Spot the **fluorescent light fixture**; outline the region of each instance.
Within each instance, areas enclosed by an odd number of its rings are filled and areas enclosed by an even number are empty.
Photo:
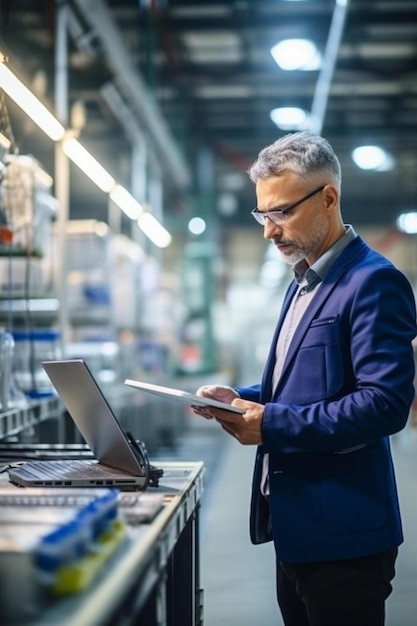
[[[122,186],[118,184],[110,191],[110,196],[114,203],[118,205],[121,210],[132,220],[137,220],[144,211],[144,209],[140,203]]]
[[[417,234],[417,212],[413,211],[409,211],[401,214],[397,217],[396,223],[398,230],[407,234]]]
[[[0,86],[9,96],[32,120],[46,134],[54,141],[59,141],[64,137],[65,129],[60,123],[36,97],[31,92],[4,64],[0,62]]]
[[[206,224],[205,220],[200,217],[194,217],[189,221],[188,225],[188,229],[192,235],[201,235],[206,229]]]
[[[74,138],[70,137],[63,142],[63,151],[99,188],[108,193],[112,190],[115,184],[115,180],[87,150]]]
[[[352,159],[359,168],[366,170],[383,171],[392,170],[394,163],[393,157],[386,151],[378,146],[372,145],[365,145],[355,148],[352,152]]]
[[[151,213],[144,212],[137,221],[138,225],[147,237],[157,246],[161,248],[165,248],[171,243],[172,239],[170,234],[158,221]]]
[[[308,120],[308,115],[304,110],[298,107],[278,107],[270,111],[270,117],[274,124],[278,127],[285,130],[300,130],[305,128]]]
[[[110,194],[112,199],[126,214],[130,219],[138,221],[139,226],[154,244],[162,248],[168,246],[171,242],[171,235],[151,214],[145,213],[143,208],[123,186],[117,184],[115,180],[106,170],[78,141],[68,133],[67,137],[65,128],[14,74],[5,65],[3,56],[0,52],[0,86],[39,127],[51,139],[56,142],[63,140],[62,149],[67,156],[76,165],[103,191]],[[1,150],[7,150],[10,145],[9,140],[1,134]]]
[[[278,65],[283,69],[288,71],[295,70],[316,70],[320,68],[321,62],[321,55],[315,44],[311,41],[306,39],[288,39],[280,42],[271,48],[271,54]]]

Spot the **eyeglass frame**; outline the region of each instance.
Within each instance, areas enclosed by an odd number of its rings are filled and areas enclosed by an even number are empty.
[[[288,214],[290,213],[300,205],[310,198],[324,189],[327,185],[322,185],[285,209],[271,209],[267,211],[260,211],[257,206],[251,212],[251,214],[254,218],[260,225],[264,226],[266,222],[266,218],[269,218],[272,223],[278,225],[284,222]],[[275,221],[274,216],[278,217],[278,221]]]

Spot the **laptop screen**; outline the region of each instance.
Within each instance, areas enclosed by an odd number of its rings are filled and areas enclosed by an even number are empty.
[[[127,437],[84,360],[78,359],[56,361],[43,361],[43,366],[74,422],[96,458],[102,463],[122,470],[137,476],[141,476],[145,473]]]

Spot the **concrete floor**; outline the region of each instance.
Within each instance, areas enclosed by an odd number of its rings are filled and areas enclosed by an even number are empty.
[[[160,450],[158,457],[166,459],[203,460],[206,466],[206,488],[202,499],[201,522],[201,579],[204,590],[204,626],[257,626],[279,626],[283,624],[275,598],[274,565],[273,545],[253,546],[249,543],[248,520],[250,486],[255,448],[241,446],[226,435],[216,423],[191,417],[189,431],[175,451]],[[394,590],[388,601],[386,626],[415,626],[417,622],[417,427],[408,427],[405,431],[393,437],[392,446],[396,468],[406,541],[400,549],[397,565],[397,575],[394,581]]]

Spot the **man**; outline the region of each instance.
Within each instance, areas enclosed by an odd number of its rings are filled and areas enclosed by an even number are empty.
[[[306,132],[289,134],[262,150],[248,173],[256,186],[257,208],[251,213],[264,229],[264,237],[273,243],[296,275],[286,294],[260,385],[235,389],[212,385],[199,388],[198,394],[226,401],[245,409],[244,417],[212,408],[206,417],[215,417],[226,431],[244,445],[258,445],[253,479],[250,525],[251,541],[256,544],[273,539],[277,558],[277,597],[286,626],[383,626],[386,599],[390,593],[397,551],[403,539],[389,436],[405,427],[414,393],[413,384],[414,370],[412,340],[416,333],[416,313],[412,290],[406,278],[392,263],[366,245],[351,226],[343,225],[340,209],[341,170],[338,159],[327,140]]]

